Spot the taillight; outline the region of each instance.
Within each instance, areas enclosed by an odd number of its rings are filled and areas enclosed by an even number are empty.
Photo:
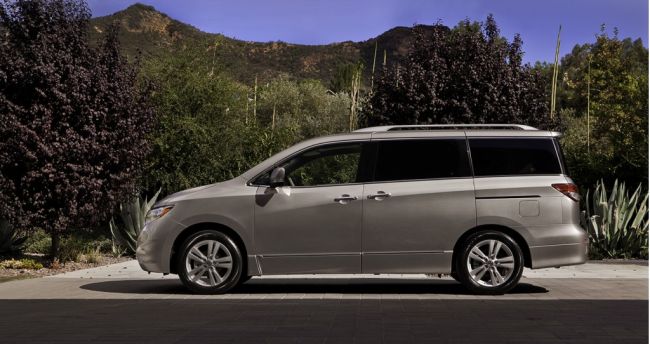
[[[579,201],[581,197],[580,196],[577,185],[576,185],[572,183],[559,183],[555,184],[552,184],[553,189],[554,188],[563,194],[575,201]]]

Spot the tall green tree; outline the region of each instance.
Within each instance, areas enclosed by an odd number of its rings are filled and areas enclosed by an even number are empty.
[[[84,2],[72,0],[5,0],[0,5],[0,140],[0,217],[8,219],[16,228],[41,227],[52,235],[52,256],[56,256],[60,235],[92,226],[105,220],[119,202],[132,195],[136,187],[136,180],[149,147],[146,138],[153,121],[153,112],[149,104],[149,87],[138,87],[137,69],[125,61],[120,54],[115,27],[109,31],[99,49],[89,48],[86,35],[90,13]]]
[[[582,184],[591,187],[601,178],[612,182],[617,178],[634,185],[640,182],[647,183],[648,152],[648,50],[643,45],[641,40],[619,39],[616,32],[611,37],[603,27],[594,43],[575,46],[570,54],[562,58],[563,85],[559,97],[561,107],[573,116],[568,121],[565,149],[569,167]],[[590,99],[589,110],[589,126],[587,126],[587,99]],[[589,130],[589,147],[587,143],[587,130]]]
[[[391,67],[386,67],[375,85],[366,110],[369,125],[386,124],[469,123],[522,123],[546,128],[556,126],[555,122],[549,118],[546,92],[541,74],[528,65],[522,63],[522,41],[517,34],[511,43],[501,36],[497,24],[492,16],[488,16],[486,23],[474,23],[464,20],[453,29],[440,24],[435,25],[433,30],[428,32],[415,27],[415,37],[406,58]]]
[[[246,116],[247,88],[243,85],[236,84],[223,74],[218,60],[208,48],[213,45],[190,47],[150,61],[145,65],[144,74],[156,84],[156,92],[152,100],[159,119],[152,135],[152,152],[146,160],[143,186],[152,193],[161,188],[163,195],[200,185],[212,183],[232,177],[233,171],[229,171],[228,158],[235,148],[229,144],[233,135],[242,126]],[[249,116],[252,118],[252,107]]]
[[[648,79],[647,49],[645,55],[645,65],[640,68],[625,56],[624,42],[616,36],[610,37],[603,33],[598,36],[595,44],[592,48],[591,83],[593,87],[591,108],[593,112],[594,122],[594,135],[607,138],[611,145],[612,167],[612,173],[624,180],[631,181],[640,177],[647,176],[648,164]]]

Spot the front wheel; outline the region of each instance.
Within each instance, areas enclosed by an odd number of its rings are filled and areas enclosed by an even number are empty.
[[[180,251],[180,258],[177,263],[177,271],[182,282],[191,292],[203,294],[222,294],[236,286],[240,279],[242,272],[242,259],[240,251],[236,244],[226,235],[220,232],[207,230],[199,232],[189,237],[183,244]]]
[[[504,294],[516,286],[522,276],[524,264],[523,254],[518,244],[506,234],[494,231],[483,231],[470,236],[465,242],[456,262],[455,271],[460,282],[472,292],[479,294]]]

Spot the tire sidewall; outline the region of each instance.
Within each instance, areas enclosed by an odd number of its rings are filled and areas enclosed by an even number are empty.
[[[455,272],[459,280],[466,288],[475,293],[486,294],[503,294],[515,287],[518,283],[523,273],[524,259],[522,251],[519,245],[508,235],[497,231],[483,231],[472,235],[465,241],[456,263]],[[467,259],[472,248],[479,242],[490,239],[495,239],[504,243],[512,251],[514,258],[515,268],[509,279],[503,284],[496,287],[487,287],[476,283],[471,277],[467,267]]]
[[[211,230],[204,230],[196,233],[187,238],[181,246],[181,253],[177,262],[177,269],[179,277],[187,289],[194,293],[203,294],[221,294],[227,292],[238,284],[242,274],[242,257],[239,249],[232,239],[223,233]],[[215,240],[227,247],[231,254],[233,262],[231,273],[223,283],[217,286],[211,287],[202,286],[195,283],[190,280],[185,269],[185,261],[191,247],[197,242],[205,239]]]

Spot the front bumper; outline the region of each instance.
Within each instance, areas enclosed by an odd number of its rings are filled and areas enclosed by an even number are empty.
[[[138,243],[136,251],[136,257],[140,266],[144,271],[153,272],[165,272],[162,266],[161,261],[159,254],[161,251],[160,247],[161,245],[150,238],[149,233],[143,231],[138,238]]]
[[[136,257],[140,266],[144,271],[160,273],[170,273],[171,249],[174,241],[168,239],[175,236],[170,235],[182,229],[182,225],[170,219],[163,218],[154,221],[148,224],[139,235],[136,253]]]

